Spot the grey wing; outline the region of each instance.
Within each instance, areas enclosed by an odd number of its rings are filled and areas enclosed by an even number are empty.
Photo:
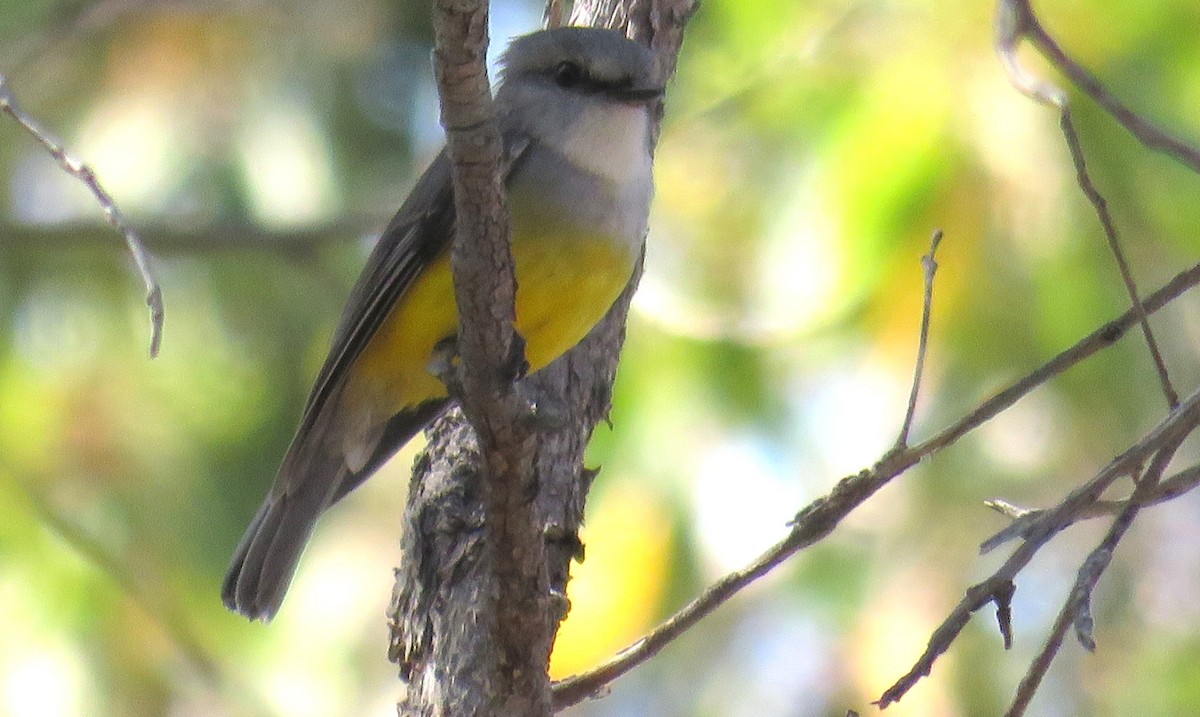
[[[428,168],[380,238],[350,296],[332,341],[331,349],[307,401],[301,423],[282,462],[276,480],[235,551],[221,591],[226,606],[252,619],[270,619],[278,610],[307,541],[321,513],[368,477],[395,449],[421,428],[432,406],[410,416],[408,411],[392,419],[382,437],[390,443],[379,447],[363,471],[350,472],[341,453],[328,451],[325,440],[335,417],[339,395],[353,365],[395,303],[420,272],[451,240],[453,221],[453,205],[448,163],[444,151]]]
[[[449,245],[454,229],[454,209],[449,160],[444,150],[424,173],[379,240],[349,298],[332,341],[331,350],[311,392],[300,425],[281,466],[275,482],[235,552],[221,591],[227,607],[253,619],[270,619],[279,608],[303,550],[321,512],[359,485],[442,409],[446,401],[437,399],[405,410],[388,421],[374,450],[361,470],[351,472],[341,455],[328,452],[325,438],[336,413],[339,396],[350,370],[394,305],[423,269]],[[508,141],[508,172],[514,168],[529,142]]]
[[[454,205],[448,157],[444,148],[418,181],[411,193],[385,229],[370,255],[349,297],[331,341],[331,349],[311,391],[293,445],[301,445],[326,417],[325,410],[338,395],[352,366],[387,316],[391,308],[421,271],[448,246],[453,233]]]
[[[455,215],[450,160],[444,147],[421,178],[382,234],[349,297],[331,342],[331,349],[310,394],[293,446],[303,444],[314,430],[318,430],[326,417],[325,410],[339,393],[352,366],[387,316],[391,308],[422,270],[448,247],[453,236]],[[530,139],[511,131],[504,138],[505,155],[502,170],[506,177],[516,170],[530,145]],[[277,485],[275,490],[287,488]]]

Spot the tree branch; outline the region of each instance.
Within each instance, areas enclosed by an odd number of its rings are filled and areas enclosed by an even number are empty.
[[[1022,38],[1029,36],[1053,42],[1041,28],[1028,0],[1001,0],[996,19],[997,51],[1014,87],[1032,99],[1055,108],[1060,112],[1060,125],[1076,171],[1077,183],[1093,208],[1101,224],[1111,252],[1116,260],[1121,277],[1134,308],[1169,407],[1174,407],[1178,402],[1178,395],[1171,383],[1167,369],[1145,313],[1132,272],[1121,246],[1117,230],[1106,201],[1091,180],[1066,96],[1061,89],[1048,82],[1035,77],[1020,65],[1016,53]],[[1078,67],[1054,45],[1058,58],[1083,73]],[[1089,77],[1093,90],[1104,96],[1108,95],[1099,84]],[[1137,116],[1123,108],[1125,118]],[[1149,127],[1149,122],[1143,122],[1142,127]]]
[[[921,258],[924,277],[924,286],[923,303],[918,343],[918,348],[910,394],[905,416],[897,439],[893,448],[899,450],[907,447],[920,389],[928,346],[928,338],[932,309],[932,296],[934,280],[938,266],[935,258],[937,249],[943,237],[942,231],[938,228],[932,235],[929,252]]]
[[[146,290],[146,303],[150,310],[151,332],[149,354],[152,359],[157,356],[161,345],[164,311],[161,289],[150,265],[150,257],[133,227],[128,223],[112,198],[102,186],[91,168],[69,154],[62,145],[54,141],[38,124],[34,119],[21,110],[4,76],[0,74],[0,111],[9,116],[34,137],[56,161],[64,171],[84,184],[98,202],[107,220],[124,238]]]
[[[471,635],[489,626],[475,587],[491,559],[515,562],[520,556],[500,556],[484,517],[485,507],[499,498],[479,499],[484,490],[496,492],[494,470],[516,471],[518,462],[526,460],[522,441],[517,459],[494,468],[490,459],[483,459],[460,412],[450,411],[430,432],[430,448],[418,459],[405,515],[403,551],[392,608],[393,656],[409,689],[400,706],[401,714],[540,714],[549,707],[546,659],[557,625],[568,609],[565,593],[571,559],[583,556],[579,534],[586,496],[596,472],[582,467],[583,453],[596,424],[607,416],[629,301],[641,273],[640,261],[627,288],[608,314],[576,348],[521,383],[522,403],[552,408],[556,420],[548,423],[529,422],[522,412],[505,425],[486,405],[471,407],[472,381],[495,382],[487,401],[510,401],[513,362],[493,364],[500,372],[473,378],[465,370],[460,393],[486,453],[487,431],[534,432],[531,469],[523,475],[525,489],[508,494],[525,504],[510,507],[529,511],[536,544],[523,541],[524,558],[539,550],[545,554],[542,572],[518,586],[526,603],[505,605],[505,632],[526,642],[523,664],[508,660],[504,677],[525,682],[523,696],[472,711],[464,705],[465,693],[488,687],[472,677],[490,668]],[[686,15],[666,8],[690,5],[683,0],[644,1],[628,14],[630,34],[639,34],[656,51],[661,67],[673,67]],[[468,314],[477,307],[494,311],[488,320],[496,322],[496,299],[485,292],[511,290],[510,277],[497,282],[497,267],[508,261],[506,243],[500,265],[489,253],[491,283],[469,287],[480,303],[459,293],[464,335],[460,340],[464,369],[468,368]],[[440,58],[450,80],[464,74],[463,57]],[[450,14],[460,30],[474,27],[464,16]],[[510,519],[502,529],[525,531]],[[501,359],[514,354],[501,351],[490,354]],[[480,625],[480,630],[464,630],[464,625]],[[479,129],[467,120],[464,131]],[[472,412],[483,413],[483,427]],[[513,337],[510,346],[520,346],[519,337]],[[511,333],[511,313],[506,323]]]
[[[1168,155],[1196,172],[1200,172],[1200,149],[1162,130],[1152,122],[1131,110],[1105,88],[1096,78],[1064,52],[1044,28],[1034,12],[1029,0],[999,0],[997,15],[997,43],[1015,48],[1022,38],[1027,38],[1050,63],[1081,89],[1133,135],[1148,148]],[[1022,77],[1020,90],[1030,96],[1058,107],[1065,103],[1065,98],[1060,91],[1020,70],[1009,66],[1010,76]],[[1000,56],[1005,63],[1015,65],[1015,54],[1003,49]]]
[[[982,544],[980,553],[985,553],[1012,539],[1025,537],[1030,526],[1045,513],[1044,509],[1033,510],[1021,508],[1001,499],[994,499],[984,502],[987,506],[1015,522]],[[1193,465],[1161,481],[1140,498],[1141,507],[1148,507],[1173,500],[1196,488],[1200,483],[1200,465]],[[1074,518],[1075,522],[1102,517],[1117,515],[1129,505],[1131,498],[1124,500],[1098,500],[1081,510]]]
[[[1101,576],[1110,564],[1116,546],[1132,524],[1140,509],[1159,484],[1162,474],[1187,435],[1195,429],[1197,417],[1193,414],[1191,426],[1183,425],[1159,448],[1150,465],[1140,479],[1131,498],[1117,515],[1105,536],[1079,568],[1075,583],[1048,636],[1045,645],[1034,660],[1020,684],[1006,717],[1020,717],[1024,715],[1052,661],[1060,649],[1068,628],[1073,624],[1080,643],[1090,652],[1095,650],[1091,604],[1092,594]]]
[[[440,657],[444,678],[423,685],[438,688],[441,697],[433,701],[448,715],[549,715],[549,684],[546,673],[553,636],[549,588],[541,527],[529,496],[536,492],[533,468],[536,446],[533,433],[520,418],[525,410],[512,381],[523,373],[524,350],[514,330],[515,275],[501,170],[504,148],[496,125],[486,65],[488,6],[487,0],[440,0],[434,3],[435,67],[454,185],[455,231],[451,260],[460,323],[456,348],[462,362],[450,385],[478,439],[478,455],[452,456],[463,466],[479,466],[476,484],[484,506],[479,580],[465,585],[460,607],[468,614],[457,630],[468,634],[465,654]],[[453,445],[470,446],[470,441],[460,435]]]
[[[918,445],[890,451],[871,468],[842,479],[829,494],[814,501],[794,518],[790,534],[741,570],[726,575],[651,632],[597,668],[554,684],[554,704],[556,711],[591,697],[617,678],[648,659],[745,588],[805,548],[830,535],[842,520],[881,488],[926,457],[935,454],[1016,403],[1023,396],[1116,341],[1138,321],[1132,309],[1093,332],[1023,378],[996,394],[947,428]],[[962,604],[953,617],[964,625],[971,612],[992,601],[1003,608],[1003,596],[1011,579],[1000,575],[968,590],[967,613],[960,615]],[[1182,273],[1145,300],[1146,311],[1153,313],[1200,282],[1200,264]],[[946,628],[940,642],[948,646],[962,626]],[[914,669],[918,674],[911,682],[928,673]],[[929,657],[930,665],[940,651]]]
[[[1190,396],[1139,441],[1112,461],[1088,482],[1074,490],[1054,508],[1044,513],[1036,523],[1030,526],[1026,539],[991,577],[968,589],[965,596],[933,634],[925,651],[910,671],[884,692],[877,702],[882,709],[897,701],[923,677],[928,675],[936,658],[945,651],[965,626],[971,614],[988,602],[984,597],[1013,582],[1016,576],[1046,543],[1076,520],[1079,513],[1095,502],[1104,491],[1120,478],[1139,471],[1143,461],[1156,453],[1160,456],[1173,453],[1179,441],[1200,424],[1200,390]],[[1141,495],[1129,504],[1140,506]],[[1134,507],[1130,512],[1130,520],[1137,513]]]
[[[1094,646],[1091,594],[1112,559],[1113,552],[1142,507],[1192,489],[1200,479],[1187,470],[1162,483],[1160,478],[1184,439],[1200,424],[1200,398],[1195,393],[1180,405],[1147,319],[1156,297],[1142,304],[1106,202],[1090,178],[1064,91],[1024,70],[1015,56],[1020,40],[1028,37],[1046,57],[1148,146],[1164,150],[1195,169],[1200,169],[1200,156],[1192,148],[1168,136],[1115,100],[1101,85],[1066,55],[1041,27],[1028,0],[1000,0],[996,22],[998,52],[1014,86],[1029,97],[1059,109],[1062,129],[1075,169],[1078,183],[1098,216],[1132,302],[1131,316],[1141,327],[1171,412],[1153,431],[1049,511],[1024,511],[998,500],[989,505],[1014,519],[1011,525],[982,544],[983,553],[1017,536],[1025,540],[997,572],[972,588],[931,637],[927,649],[911,670],[883,694],[878,703],[882,708],[899,699],[922,677],[928,675],[936,658],[950,646],[974,611],[987,602],[980,599],[1002,586],[1011,593],[1014,577],[1047,542],[1079,519],[1115,512],[1116,516],[1105,537],[1080,566],[1075,584],[1037,657],[1022,680],[1007,715],[1013,717],[1023,716],[1072,624],[1080,642],[1090,651]],[[1147,458],[1151,461],[1128,501],[1099,501],[1104,491],[1123,475],[1136,476]],[[1010,643],[1010,633],[1002,617],[1006,648]],[[995,602],[1006,613],[1007,598]]]

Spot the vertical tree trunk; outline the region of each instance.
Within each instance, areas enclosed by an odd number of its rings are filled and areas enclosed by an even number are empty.
[[[536,673],[511,658],[489,632],[497,629],[503,606],[496,606],[495,559],[484,542],[485,470],[475,433],[461,411],[454,408],[436,422],[429,432],[429,447],[416,461],[403,523],[402,561],[398,569],[391,615],[391,659],[398,663],[406,691],[399,704],[400,715],[443,716],[548,714],[549,681],[545,665],[558,625],[568,609],[565,593],[571,559],[583,556],[578,532],[594,472],[582,466],[583,452],[597,423],[607,416],[629,303],[641,273],[640,261],[629,286],[603,321],[575,349],[525,381],[526,394],[553,416],[552,425],[537,427],[532,476],[523,484],[531,487],[532,518],[544,538],[543,565],[525,566],[525,574],[546,575],[549,590],[540,602],[542,615],[523,615],[530,652],[541,659]],[[693,9],[693,0],[579,0],[574,7],[571,23],[626,28],[629,35],[653,49],[667,78],[673,73],[684,26]]]

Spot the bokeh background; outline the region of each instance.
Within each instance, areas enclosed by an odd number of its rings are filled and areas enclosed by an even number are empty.
[[[25,107],[91,165],[154,250],[168,313],[161,357],[150,362],[141,284],[91,196],[11,121],[0,120],[0,709],[3,717],[263,715],[391,715],[400,689],[386,654],[386,617],[412,445],[321,523],[280,617],[267,627],[226,614],[217,593],[227,559],[275,472],[345,296],[371,243],[440,143],[426,3],[179,0],[0,0],[0,66]],[[553,656],[557,676],[583,669],[630,642],[713,580],[782,538],[786,519],[844,475],[869,465],[892,443],[904,410],[919,323],[922,256],[933,228],[944,228],[927,378],[914,433],[923,438],[1124,309],[1127,300],[1095,219],[1077,188],[1053,113],[1015,94],[992,55],[992,1],[707,0],[691,25],[667,106],[646,275],[634,305],[610,430],[600,428],[589,459],[603,468],[588,509],[587,558],[571,587],[574,610]],[[574,717],[669,715],[813,716],[876,712],[869,703],[907,669],[964,588],[996,567],[1004,555],[977,556],[977,544],[1005,524],[982,505],[993,496],[1031,507],[1051,504],[1153,425],[1165,409],[1143,345],[1128,337],[889,486],[827,539],[740,597]],[[1066,644],[1030,714],[1073,716],[1200,713],[1200,498],[1190,496],[1144,513],[1096,592],[1097,654]],[[1200,6],[1192,0],[1066,0],[1039,3],[1047,27],[1122,98],[1174,131],[1200,139]],[[1002,712],[1103,523],[1096,520],[1063,534],[1017,581],[1015,649],[1005,653],[987,610],[890,715],[994,715]],[[1095,180],[1111,202],[1139,281],[1150,290],[1200,255],[1200,178],[1137,144],[1087,100],[1077,97],[1078,122]],[[1200,299],[1185,297],[1155,319],[1176,383],[1186,394],[1200,379]],[[497,42],[538,26],[539,4],[495,2],[492,32]]]

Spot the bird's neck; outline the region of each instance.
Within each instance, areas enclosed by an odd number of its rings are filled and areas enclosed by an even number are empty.
[[[624,105],[586,111],[561,137],[551,138],[547,144],[577,167],[616,187],[624,187],[645,182],[651,173],[651,158],[649,152],[649,114],[645,106]]]

